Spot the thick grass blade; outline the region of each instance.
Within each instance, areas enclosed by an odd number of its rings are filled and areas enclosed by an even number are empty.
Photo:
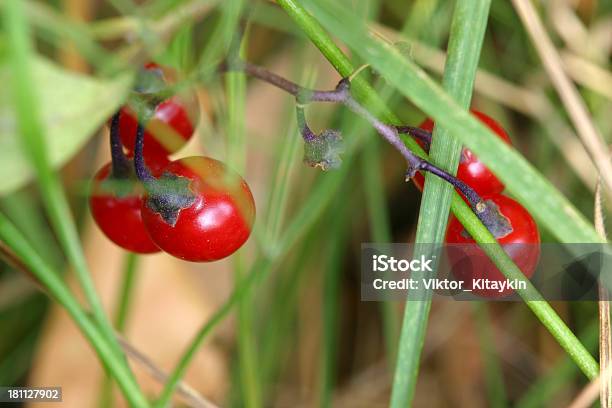
[[[449,95],[455,99],[458,105],[467,111],[470,105],[474,80],[488,18],[490,1],[482,1],[458,0],[455,6],[451,27],[446,64],[443,79],[443,85]],[[401,407],[409,405],[414,397],[422,348],[425,336],[431,303],[431,291],[422,293],[422,299],[412,299],[406,303],[398,352],[398,362],[395,373],[390,407]],[[416,236],[415,257],[423,256],[433,259],[438,259],[431,243],[443,243],[454,187],[431,174],[426,174]],[[452,174],[456,173],[462,144],[456,139],[442,126],[437,125],[434,130],[430,152],[430,158],[432,162]]]

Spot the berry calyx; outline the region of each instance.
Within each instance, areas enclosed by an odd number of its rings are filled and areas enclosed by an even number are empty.
[[[479,195],[495,194],[500,193],[504,190],[505,186],[478,158],[470,149],[463,148],[461,154],[460,162],[457,171],[456,177],[472,187]],[[479,111],[471,110],[471,113],[494,132],[500,139],[511,146],[511,141],[506,131],[493,119],[487,115]],[[434,127],[434,122],[428,118],[420,124],[418,128],[431,133]],[[424,184],[424,176],[418,173],[413,179],[416,186],[422,191]],[[429,143],[421,138],[417,137],[416,140],[427,152],[429,149]]]
[[[493,213],[497,214],[499,221],[496,226],[486,225],[498,242],[526,277],[531,278],[536,269],[540,254],[540,238],[537,225],[527,210],[518,202],[502,194],[496,194],[487,196],[483,196],[483,200]],[[506,278],[471,237],[455,217],[451,216],[446,236],[446,244],[462,244],[456,246],[452,245],[448,247],[448,255],[453,266],[452,272],[457,279],[465,282],[464,287],[473,289],[474,293],[483,297],[491,298],[507,296],[512,293],[512,288],[501,291],[480,288],[473,285],[475,279],[487,279],[501,283]]]
[[[126,149],[129,156],[133,155],[139,115],[143,115],[139,110],[146,110],[151,116],[147,123],[145,134],[145,141],[146,147],[144,151],[145,161],[151,158],[156,159],[167,156],[180,150],[192,137],[199,117],[199,108],[196,95],[186,92],[176,94],[161,100],[157,95],[162,95],[168,86],[161,68],[154,64],[146,64],[134,91],[137,97],[144,101],[145,107],[124,106],[121,110],[121,114],[119,126],[123,145]]]
[[[193,262],[207,262],[219,260],[230,255],[240,248],[249,237],[255,217],[255,206],[253,196],[246,182],[222,163],[211,158],[196,156],[181,159],[170,163],[163,169],[162,174],[158,179],[145,181],[146,193],[142,206],[142,217],[146,228],[151,238],[159,248],[176,257]]]

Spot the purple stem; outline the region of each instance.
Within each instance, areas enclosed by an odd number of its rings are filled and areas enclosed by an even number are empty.
[[[129,159],[124,155],[120,134],[120,119],[121,111],[117,111],[113,116],[111,120],[110,135],[111,165],[111,173],[113,178],[125,178],[129,177],[131,173]]]
[[[350,92],[350,82],[348,78],[343,78],[334,90],[328,91],[322,91],[305,88],[276,74],[271,72],[264,68],[247,62],[233,64],[230,68],[226,65],[222,66],[223,72],[232,69],[241,69],[247,74],[262,80],[283,90],[296,97],[298,104],[298,122],[304,138],[316,137],[306,124],[302,105],[312,102],[328,102],[341,103],[355,113],[368,121],[377,131],[380,135],[399,151],[406,160],[408,165],[407,176],[412,177],[420,170],[429,172],[443,179],[451,184],[464,194],[476,214],[480,217],[485,215],[487,207],[480,196],[469,186],[452,175],[411,152],[401,140],[398,132],[407,133],[419,138],[428,144],[431,144],[431,133],[418,128],[406,126],[394,126],[383,123],[353,98]]]
[[[398,133],[404,134],[408,134],[422,141],[424,145],[424,150],[428,152],[431,145],[432,137],[432,133],[423,129],[417,127],[409,126],[405,126],[395,126]]]
[[[157,180],[151,173],[146,164],[144,160],[143,152],[144,142],[144,134],[145,132],[144,127],[140,121],[138,123],[135,143],[134,160],[134,166],[137,178],[147,186],[148,183],[149,185]]]

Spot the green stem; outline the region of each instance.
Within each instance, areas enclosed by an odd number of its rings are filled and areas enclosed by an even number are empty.
[[[237,307],[238,333],[238,368],[240,380],[240,388],[244,397],[243,402],[245,407],[252,408],[258,408],[263,406],[261,392],[261,380],[258,374],[260,365],[259,361],[259,357],[256,351],[256,344],[254,336],[253,314],[254,302],[253,297],[246,291],[239,301]],[[238,254],[234,260],[235,282],[241,282],[244,277],[244,262],[242,254]]]
[[[137,255],[133,253],[126,253],[125,257],[125,261],[122,274],[123,279],[118,300],[119,300],[115,320],[115,328],[120,333],[124,333],[126,323],[130,305],[133,298],[133,291],[137,273],[137,268],[139,259]]]
[[[135,379],[129,368],[109,322],[104,313],[101,303],[90,275],[80,243],[79,236],[58,176],[51,166],[43,136],[44,131],[42,126],[36,93],[33,89],[29,64],[31,49],[27,23],[23,11],[23,2],[14,0],[4,1],[4,14],[12,65],[12,84],[18,122],[24,148],[30,156],[38,178],[40,188],[48,214],[64,250],[72,264],[96,322],[115,354],[119,357],[136,387]]]
[[[149,407],[148,402],[133,379],[130,373],[125,366],[121,357],[116,354],[110,345],[107,338],[101,332],[99,327],[91,322],[88,315],[61,280],[57,271],[52,270],[29,244],[18,229],[16,229],[4,215],[0,213],[0,238],[14,253],[48,292],[51,297],[65,309],[97,353],[99,358],[110,374],[114,377],[128,402],[134,407]]]

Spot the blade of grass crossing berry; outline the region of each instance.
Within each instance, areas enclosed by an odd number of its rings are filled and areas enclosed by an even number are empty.
[[[31,51],[28,30],[22,7],[22,1],[6,1],[4,5],[4,21],[7,29],[10,60],[13,74],[11,84],[15,101],[15,110],[24,148],[30,156],[39,181],[39,186],[51,221],[69,260],[73,266],[77,277],[97,323],[115,354],[121,356],[120,360],[129,373],[135,385],[135,380],[113,333],[113,329],[105,315],[87,266],[75,224],[65,195],[56,172],[51,168],[43,141],[42,128],[35,91],[32,87],[31,75],[29,66]]]
[[[494,346],[496,343],[492,331],[492,327],[490,323],[490,318],[486,303],[479,302],[473,304],[473,312],[478,333],[481,353],[484,365],[484,379],[489,406],[493,408],[504,408],[508,407],[508,402],[504,382],[503,374],[497,354]]]
[[[365,58],[389,79],[394,86],[407,96],[417,96],[420,107],[428,106],[427,112],[471,149],[479,143],[484,143],[484,148],[476,152],[479,156],[485,152],[490,155],[486,165],[491,167],[495,160],[506,161],[505,166],[517,165],[520,169],[509,169],[511,176],[520,179],[520,187],[515,180],[503,179],[507,186],[512,182],[516,194],[523,194],[523,190],[530,190],[532,195],[527,195],[523,202],[531,202],[530,212],[539,216],[541,221],[546,223],[561,242],[601,242],[592,225],[556,190],[546,181],[519,155],[506,147],[489,131],[456,105],[425,73],[407,61],[394,48],[359,34],[366,31],[354,29],[350,35],[343,31],[345,27],[358,28],[361,23],[335,5],[327,3],[320,8],[308,2],[316,10],[318,17],[326,22],[326,26],[352,45],[355,53],[363,53]],[[527,281],[528,290],[517,292],[525,299],[527,304],[536,316],[571,357],[589,379],[597,375],[598,366],[594,359],[549,305]],[[486,254],[506,276],[523,280],[523,276],[508,256],[459,195],[454,193],[451,209],[477,243],[482,244]],[[298,3],[292,0],[276,0],[302,29],[341,75],[349,75],[352,71],[350,62],[323,29],[319,22]],[[357,77],[352,83],[354,93],[373,102],[367,106],[383,107],[383,118],[390,118],[389,123],[398,123],[397,118],[387,110],[368,85]],[[423,157],[427,157],[421,148],[410,138],[402,138],[405,144],[414,152]],[[497,165],[495,170],[498,175],[505,171],[503,166]],[[324,8],[334,7],[333,14]],[[419,88],[412,93],[408,86]],[[436,100],[436,105],[430,105],[432,100]],[[358,41],[350,40],[357,35]],[[536,184],[525,188],[528,183]],[[441,110],[436,110],[437,105],[441,106]]]
[[[122,356],[117,354],[110,345],[108,339],[101,331],[100,327],[92,322],[87,314],[62,281],[58,272],[51,269],[26,240],[4,215],[0,213],[0,238],[28,268],[49,294],[54,299],[65,309],[96,352],[99,358],[110,374],[114,377],[128,402],[135,407],[149,407],[148,402],[135,382],[131,373],[124,363]]]
[[[469,109],[475,75],[488,18],[490,1],[473,2],[468,0],[460,0],[456,2],[451,27],[446,64],[443,79],[443,85],[449,94],[465,109]],[[398,351],[398,362],[395,373],[391,401],[391,407],[401,407],[409,405],[413,399],[418,375],[421,351],[425,337],[431,300],[431,292],[427,291],[418,299],[412,299],[406,303]],[[426,175],[417,228],[414,257],[422,256],[435,260],[437,255],[430,243],[443,243],[454,187],[431,174]],[[435,126],[430,152],[430,161],[455,175],[460,156],[461,144],[441,126]],[[417,279],[422,276],[417,274]]]
[[[380,141],[373,136],[367,143],[362,156],[363,184],[363,189],[366,196],[366,203],[371,236],[374,242],[385,243],[391,242],[392,238],[390,228],[384,188],[384,180],[381,172],[380,147]],[[399,332],[398,321],[399,315],[398,311],[393,302],[386,301],[381,303],[381,310],[383,322],[383,332],[385,340],[387,360],[391,370],[394,367],[397,348],[397,340]]]

